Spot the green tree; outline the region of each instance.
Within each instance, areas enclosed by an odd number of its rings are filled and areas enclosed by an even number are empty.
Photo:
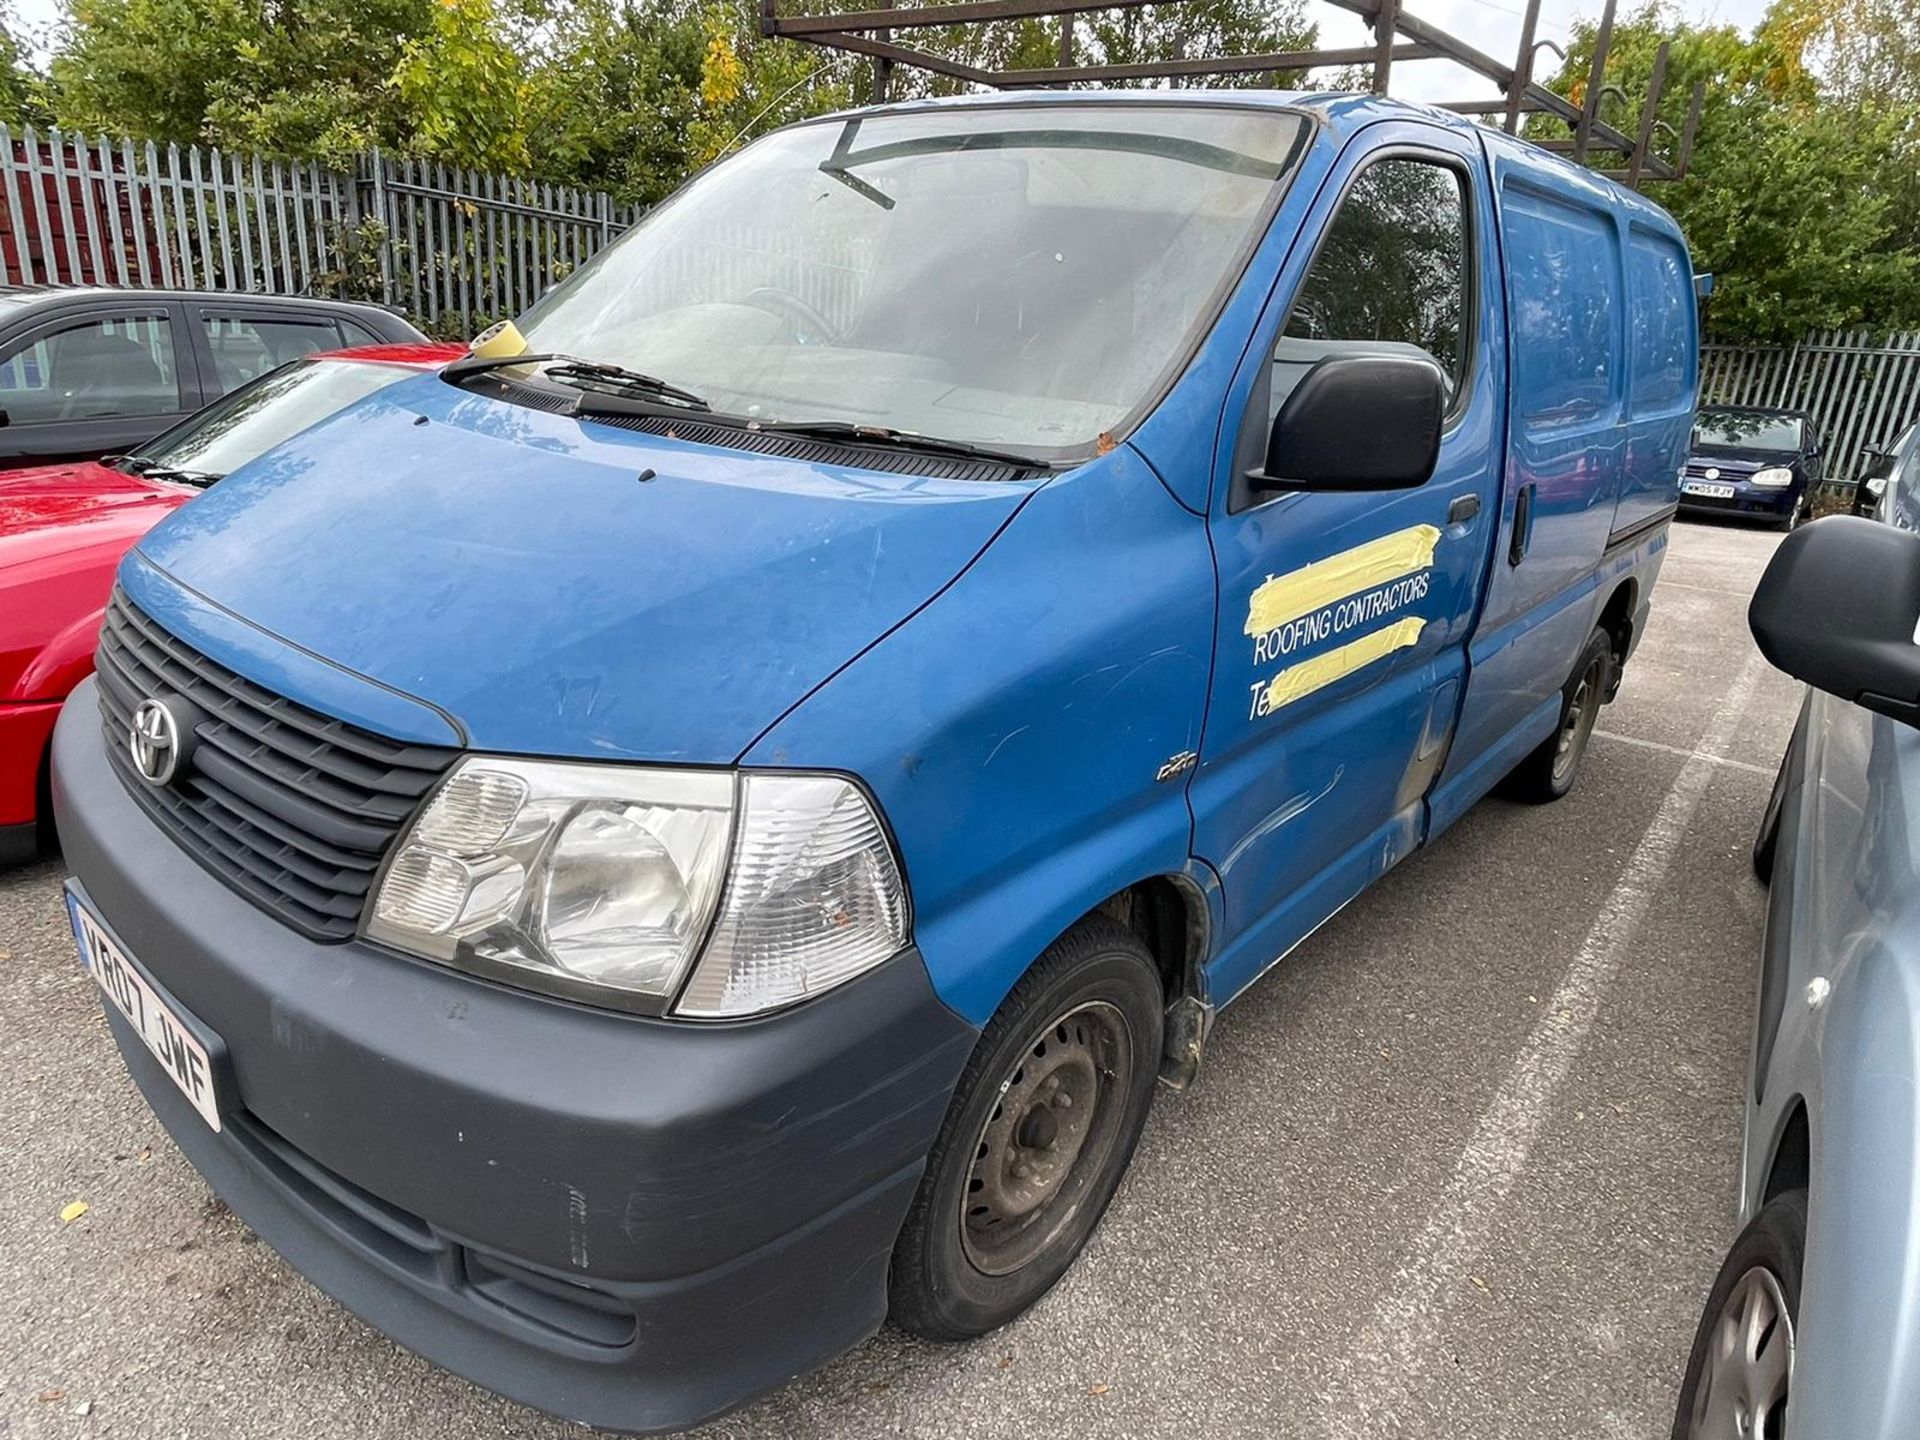
[[[1606,76],[1633,101],[1604,96],[1600,116],[1634,134],[1658,43],[1671,40],[1671,54],[1659,118],[1678,133],[1695,80],[1706,84],[1706,101],[1688,175],[1678,183],[1649,185],[1649,193],[1673,213],[1687,234],[1697,268],[1716,273],[1716,292],[1707,312],[1710,328],[1728,338],[1784,340],[1811,328],[1896,327],[1920,322],[1920,261],[1899,187],[1912,185],[1913,141],[1920,115],[1912,104],[1848,94],[1809,62],[1820,25],[1807,14],[1807,0],[1782,0],[1749,38],[1728,26],[1693,27],[1656,2],[1615,23]],[[1554,89],[1582,99],[1595,36],[1591,24],[1580,26]],[[1567,133],[1559,122],[1535,118],[1527,132],[1536,138]]]
[[[38,71],[27,59],[26,29],[11,5],[0,5],[0,122],[12,126],[49,123],[52,118],[47,77]]]
[[[525,171],[529,160],[526,106],[529,88],[522,60],[499,23],[492,0],[440,0],[429,34],[404,40],[391,80],[408,127],[410,147],[448,164],[513,173]]]

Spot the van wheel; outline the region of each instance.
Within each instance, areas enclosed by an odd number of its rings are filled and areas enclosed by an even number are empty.
[[[1797,1189],[1774,1198],[1759,1212],[1734,1244],[1715,1279],[1694,1340],[1678,1401],[1672,1440],[1708,1440],[1722,1436],[1776,1440],[1784,1434],[1790,1396],[1806,1228],[1806,1192]]]
[[[1559,722],[1553,734],[1515,768],[1510,779],[1510,791],[1518,798],[1538,804],[1559,800],[1572,789],[1600,710],[1612,686],[1615,665],[1611,638],[1605,630],[1596,628],[1589,637],[1571,676],[1563,688]]]
[[[890,1319],[923,1338],[950,1341],[976,1337],[1015,1318],[1054,1285],[1074,1261],[1101,1218],[1134,1151],[1151,1103],[1161,1053],[1164,997],[1155,963],[1137,936],[1108,917],[1092,915],[1047,949],[989,1022],[962,1076],[894,1251],[890,1279]]]

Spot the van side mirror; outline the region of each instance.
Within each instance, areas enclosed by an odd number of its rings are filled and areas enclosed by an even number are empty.
[[[1800,528],[1780,543],[1757,588],[1749,609],[1749,626],[1762,653],[1775,667],[1823,691],[1908,724],[1920,725],[1920,535],[1855,516],[1830,516]]]
[[[1273,423],[1262,468],[1248,473],[1246,482],[1256,490],[1376,491],[1417,487],[1430,478],[1436,462],[1446,402],[1446,380],[1437,364],[1405,356],[1333,356],[1318,361],[1291,391]]]

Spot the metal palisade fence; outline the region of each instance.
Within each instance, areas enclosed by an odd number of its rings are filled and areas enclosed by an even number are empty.
[[[329,295],[377,301],[400,308],[436,334],[464,335],[521,310],[630,224],[638,211],[615,206],[606,193],[485,174],[367,152],[348,170],[222,150],[0,127],[0,276],[8,284],[92,284]]]
[[[1920,330],[1879,336],[1866,331],[1812,333],[1790,346],[1705,345],[1702,356],[1701,403],[1769,406],[1807,411],[1827,453],[1825,472],[1828,481],[1847,485],[1859,478],[1866,452],[1892,440],[1905,426],[1920,417]]]

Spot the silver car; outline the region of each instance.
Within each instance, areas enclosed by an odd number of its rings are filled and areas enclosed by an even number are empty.
[[[1768,803],[1754,851],[1756,870],[1770,885],[1746,1119],[1740,1234],[1714,1282],[1688,1363],[1673,1433],[1688,1440],[1896,1440],[1920,1435],[1920,727],[1920,533],[1845,515],[1815,522],[1783,541],[1754,595],[1749,624],[1766,659],[1811,687]]]

